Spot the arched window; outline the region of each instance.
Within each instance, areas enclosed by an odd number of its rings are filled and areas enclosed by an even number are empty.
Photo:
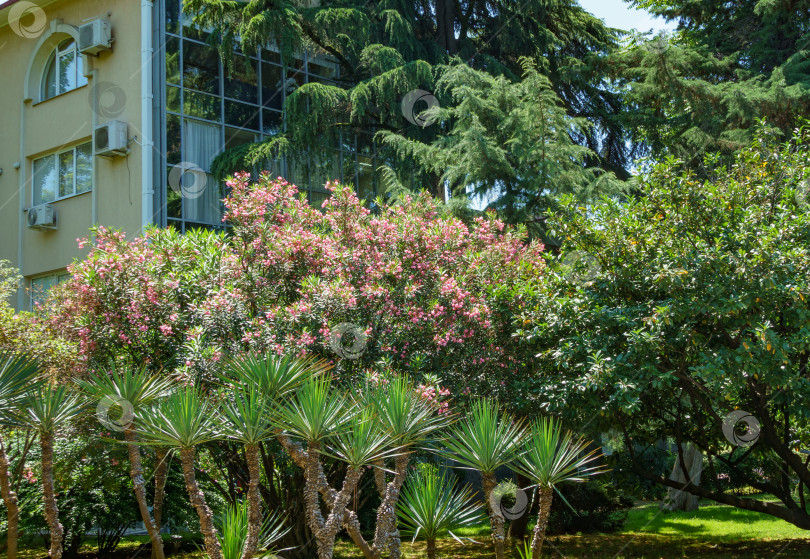
[[[57,45],[48,58],[43,75],[41,89],[41,100],[45,100],[87,84],[87,78],[83,75],[82,58],[77,49],[75,41],[71,38],[66,38]]]

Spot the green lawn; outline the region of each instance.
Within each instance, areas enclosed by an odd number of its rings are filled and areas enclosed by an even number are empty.
[[[810,559],[810,532],[805,532],[783,521],[757,513],[704,502],[698,512],[661,513],[656,503],[638,505],[631,510],[623,532],[615,534],[591,534],[550,536],[544,549],[544,557],[552,558],[625,559],[665,559],[709,557],[715,559]],[[450,538],[439,542],[439,557],[446,559],[492,559],[494,555],[488,543],[488,528],[483,526],[460,533],[479,542],[462,545]],[[147,539],[139,537],[140,541],[126,541],[116,555],[116,559],[148,558],[148,552],[138,550],[139,545]],[[334,559],[363,559],[361,555],[349,541],[339,541]],[[423,544],[403,541],[403,559],[421,559],[425,557]],[[47,553],[43,548],[27,550],[19,555],[21,559],[47,559]],[[199,559],[200,553],[189,550],[173,555],[190,559]],[[89,559],[97,557],[88,545],[84,558]],[[511,559],[519,557],[515,552]]]

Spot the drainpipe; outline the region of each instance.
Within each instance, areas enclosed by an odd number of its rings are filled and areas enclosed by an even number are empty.
[[[25,124],[26,104],[25,100],[21,100],[20,107],[20,127],[19,142],[20,152],[18,161],[19,163],[18,175],[19,179],[19,200],[18,249],[17,266],[20,272],[20,276],[24,274],[24,265],[23,236],[25,233],[25,226],[26,216],[25,212],[26,204],[26,191],[27,161],[25,155]],[[25,293],[26,281],[24,278],[17,291],[17,310],[20,311],[26,309]]]
[[[153,101],[153,92],[152,88],[153,74],[152,22],[153,6],[153,0],[141,0],[141,140],[140,144],[141,150],[142,207],[142,230],[153,222],[153,201],[154,197],[153,180],[153,121],[152,117]]]
[[[98,125],[98,117],[97,110],[99,106],[98,75],[98,69],[93,67],[89,74],[92,79],[93,86],[91,90],[93,111],[91,118],[91,131],[92,153],[95,154],[95,131]],[[98,223],[98,197],[97,193],[99,188],[97,159],[94,154],[92,173],[91,210],[91,226],[96,226]],[[84,67],[87,68],[90,63],[89,57],[84,55]]]

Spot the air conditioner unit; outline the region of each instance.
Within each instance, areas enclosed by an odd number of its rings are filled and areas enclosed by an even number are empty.
[[[108,20],[99,18],[88,22],[80,26],[79,31],[79,49],[82,54],[95,55],[102,51],[111,50],[112,46],[111,28]]]
[[[96,127],[94,132],[95,148],[95,155],[98,156],[110,157],[126,155],[128,150],[127,123],[120,121],[110,121]]]
[[[56,229],[56,213],[53,207],[49,204],[39,204],[28,209],[27,218],[29,228],[38,229]]]

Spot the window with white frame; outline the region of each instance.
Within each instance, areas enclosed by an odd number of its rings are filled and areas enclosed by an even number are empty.
[[[50,56],[45,66],[41,88],[41,100],[45,100],[87,84],[87,78],[83,75],[82,59],[75,42],[72,38],[67,38],[58,44]]]
[[[63,273],[53,274],[37,277],[31,279],[31,288],[30,292],[31,298],[31,309],[36,311],[38,307],[44,304],[47,299],[50,289],[59,283],[67,280],[71,277],[69,273],[61,272]]]
[[[33,205],[50,202],[92,190],[93,166],[92,143],[89,142],[34,160],[33,165]]]

